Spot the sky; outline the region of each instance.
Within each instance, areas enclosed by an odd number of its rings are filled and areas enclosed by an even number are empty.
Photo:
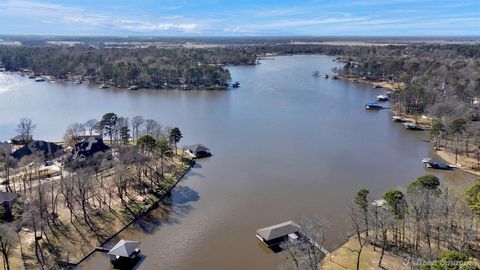
[[[308,0],[304,1],[276,0],[239,0],[235,1],[207,0],[68,0],[61,1],[46,0],[0,0],[0,34],[40,34],[63,35],[147,35],[172,36],[357,36],[480,36],[480,0],[360,0],[356,1],[340,0]]]

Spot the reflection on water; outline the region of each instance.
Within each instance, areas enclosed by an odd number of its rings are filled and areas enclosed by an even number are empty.
[[[142,269],[273,269],[282,257],[262,248],[255,236],[255,231],[259,228],[316,213],[326,218],[330,224],[327,243],[330,247],[342,242],[349,228],[345,209],[359,188],[369,188],[373,196],[380,197],[387,190],[403,186],[425,173],[432,173],[421,166],[421,158],[432,155],[430,145],[423,141],[426,133],[408,131],[401,125],[392,123],[389,111],[366,112],[363,107],[366,102],[373,100],[382,91],[367,85],[310,76],[315,69],[327,74],[336,64],[329,56],[307,56],[276,57],[274,61],[263,61],[261,65],[230,67],[233,79],[241,82],[241,87],[230,91],[131,91],[110,89],[102,90],[86,85],[36,83],[25,78],[13,77],[9,90],[0,94],[0,137],[5,138],[14,135],[14,126],[21,116],[31,117],[38,125],[35,137],[60,139],[69,123],[101,117],[103,113],[112,111],[124,116],[143,115],[157,120],[166,125],[179,127],[185,136],[181,144],[203,143],[212,149],[214,157],[200,161],[172,193],[170,199],[121,234],[121,238],[141,241],[142,252],[146,257],[137,268]],[[471,181],[471,177],[458,171],[435,172],[442,180],[459,185]],[[95,254],[81,265],[83,269],[110,269],[109,261],[100,254]]]

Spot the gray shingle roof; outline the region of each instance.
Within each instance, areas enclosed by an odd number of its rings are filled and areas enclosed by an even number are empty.
[[[121,239],[108,253],[110,255],[118,256],[123,257],[130,257],[130,256],[140,244],[140,242],[138,241],[133,241],[125,240]]]
[[[291,233],[295,233],[301,230],[301,228],[299,225],[292,221],[288,221],[283,223],[282,223],[264,228],[257,230],[257,234],[267,241],[275,239],[281,237],[285,236]]]
[[[42,141],[31,141],[31,142],[17,150],[12,154],[15,158],[20,159],[24,157],[25,156],[30,155],[33,153],[39,153],[44,155],[45,156],[54,154],[63,149],[63,147],[54,143],[50,142]]]
[[[196,145],[187,146],[186,148],[192,152],[194,153],[203,152],[209,152],[207,151],[211,150],[203,145],[199,144],[194,144]]]
[[[0,204],[4,203],[5,202],[9,202],[15,199],[18,195],[14,193],[8,192],[0,192]]]

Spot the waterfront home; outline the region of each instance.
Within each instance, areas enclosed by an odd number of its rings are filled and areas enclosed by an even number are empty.
[[[211,156],[210,149],[200,144],[196,144],[196,145],[187,146],[185,149],[185,152],[190,156],[193,158],[198,158],[207,157]]]
[[[34,140],[13,152],[12,155],[14,158],[19,160],[24,157],[35,153],[41,155],[45,158],[49,158],[55,156],[57,156],[63,149],[63,147],[54,143],[50,142],[42,141],[38,140],[38,141]]]
[[[140,254],[140,249],[137,247],[141,244],[140,243],[139,241],[135,241],[125,240],[121,239],[121,240],[114,245],[114,246],[108,253],[111,263],[117,265],[125,263],[129,263],[133,260],[137,259],[138,258]]]
[[[74,150],[74,154],[73,159],[79,158],[83,158],[91,156],[99,152],[104,152],[110,148],[103,142],[103,141],[102,137],[98,136],[91,136],[87,137],[82,141],[76,144],[75,145]]]
[[[286,241],[296,241],[301,235],[301,227],[291,220],[286,222],[274,225],[257,230],[256,237],[261,241],[268,247],[273,247],[278,246],[282,243]]]
[[[0,192],[0,206],[4,208],[6,216],[11,215],[12,207],[13,204],[15,200],[18,196],[17,194],[10,192]]]
[[[365,109],[370,110],[380,110],[384,108],[383,106],[376,102],[370,102],[366,104],[365,105]]]
[[[13,145],[23,145],[28,143],[33,140],[32,136],[26,136],[18,135],[10,139],[10,143]]]

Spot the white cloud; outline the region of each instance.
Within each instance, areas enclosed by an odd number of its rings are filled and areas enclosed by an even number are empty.
[[[138,20],[125,17],[120,18],[86,10],[82,8],[42,2],[18,0],[13,1],[11,0],[4,3],[0,3],[0,14],[5,13],[19,17],[37,18],[44,23],[58,23],[53,18],[59,19],[66,23],[83,29],[88,28],[99,28],[113,30],[127,30],[131,32],[141,32],[143,33],[150,32],[175,31],[180,32],[191,32],[197,30],[199,26],[197,23],[190,22],[182,16],[177,15],[173,15],[158,17],[154,20]]]

